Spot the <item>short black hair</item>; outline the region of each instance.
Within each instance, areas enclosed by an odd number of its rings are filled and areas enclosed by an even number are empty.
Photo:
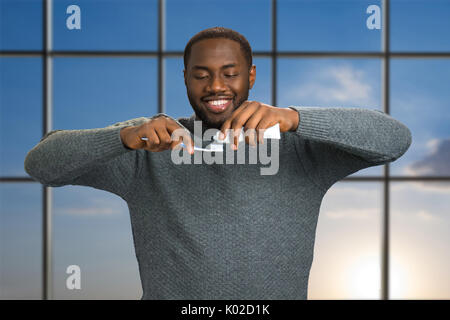
[[[239,43],[242,50],[245,58],[248,64],[248,69],[250,70],[252,66],[252,50],[250,44],[244,36],[238,32],[228,28],[222,27],[212,27],[199,32],[190,39],[187,44],[184,51],[184,65],[185,69],[186,69],[191,52],[191,48],[194,44],[203,39],[224,38],[228,39],[233,40]]]

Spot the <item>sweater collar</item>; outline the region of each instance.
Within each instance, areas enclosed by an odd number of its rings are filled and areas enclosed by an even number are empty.
[[[211,128],[207,127],[205,123],[199,119],[198,118],[194,111],[189,118],[183,118],[179,120],[182,125],[187,129],[194,135],[198,136],[199,138],[203,138],[205,131],[209,129],[212,129],[216,131],[220,131],[219,130],[215,128]],[[201,130],[201,135],[198,135],[198,132],[194,132],[194,121],[199,121],[201,122],[202,132]]]

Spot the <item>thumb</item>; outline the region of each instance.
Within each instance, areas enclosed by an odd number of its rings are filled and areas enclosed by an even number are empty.
[[[182,128],[177,128],[179,129],[174,130],[171,135],[171,140],[174,141],[174,146],[179,146],[182,142],[187,149],[190,154],[193,154],[194,150],[194,145],[192,139],[190,135],[186,130]]]

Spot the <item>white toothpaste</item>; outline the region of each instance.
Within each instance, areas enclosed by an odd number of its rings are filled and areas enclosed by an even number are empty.
[[[280,139],[280,134],[279,123],[276,124],[266,129],[265,130],[263,136],[264,139]],[[213,138],[217,143],[231,143],[230,139],[232,135],[228,134],[224,140],[220,140],[219,136],[221,131],[217,131]],[[240,133],[239,137],[238,142],[244,141],[244,130],[241,130]]]

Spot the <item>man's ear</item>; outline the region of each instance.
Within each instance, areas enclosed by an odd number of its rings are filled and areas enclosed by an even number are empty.
[[[187,78],[186,71],[184,68],[183,72],[184,76],[184,81],[186,88],[187,86]]]
[[[253,64],[249,72],[249,87],[251,90],[255,82],[256,78],[256,66],[254,65]]]

